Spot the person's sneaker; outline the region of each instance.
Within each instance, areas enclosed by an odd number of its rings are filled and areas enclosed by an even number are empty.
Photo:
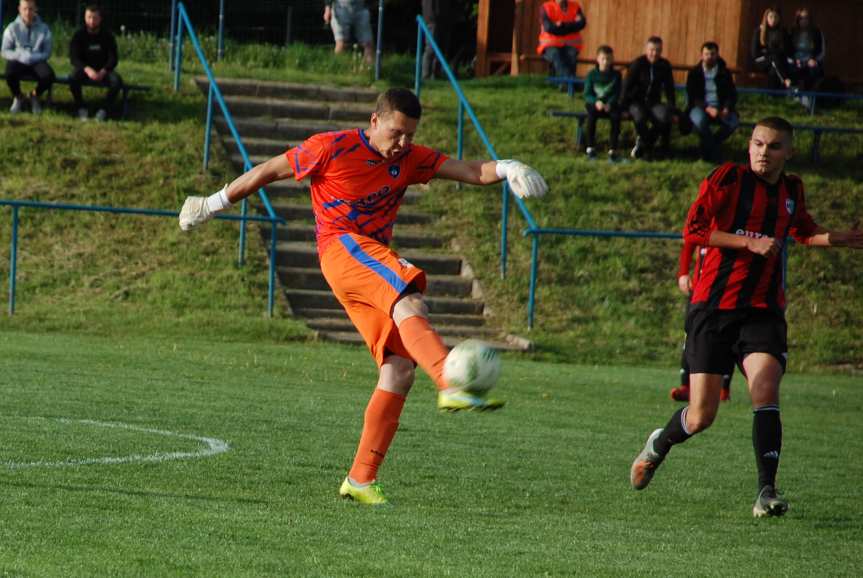
[[[95,117],[95,119],[99,122],[103,122],[105,121],[107,117],[107,113],[105,109],[100,109],[96,112]]]
[[[630,478],[632,487],[636,490],[641,490],[647,487],[651,480],[656,470],[662,462],[664,457],[654,451],[654,443],[663,430],[660,428],[653,431],[648,438],[644,447],[634,461],[631,467]]]
[[[607,155],[609,163],[610,162],[615,162],[618,160],[616,150],[612,148],[607,151]]]
[[[730,401],[731,397],[731,394],[730,387],[724,387],[721,389],[720,396],[720,400],[723,401]]]
[[[21,112],[23,107],[23,99],[20,97],[13,97],[12,104],[10,108],[10,114],[16,114]]]
[[[630,157],[633,159],[637,159],[643,157],[644,147],[641,137],[636,137],[635,145],[633,147],[630,152]]]
[[[586,152],[588,158],[592,160],[596,158],[596,151],[594,147],[587,147]]]
[[[89,116],[88,110],[85,108],[79,108],[77,113],[79,120],[83,121],[87,121]]]
[[[681,386],[673,388],[670,392],[670,396],[672,400],[677,401],[689,401],[690,387],[685,385],[681,385]]]
[[[784,515],[787,511],[789,507],[788,502],[779,496],[773,486],[769,485],[765,485],[760,491],[753,506],[753,516],[757,518],[763,517],[780,516]]]
[[[349,477],[346,477],[339,490],[339,495],[343,498],[352,500],[362,505],[377,506],[387,505],[389,503],[379,483],[375,481],[362,485],[356,485],[351,481]]]
[[[42,107],[38,97],[35,94],[30,96],[31,112],[36,115],[43,113],[42,112]]]
[[[499,409],[505,405],[503,400],[490,399],[478,394],[462,390],[453,391],[443,390],[438,393],[437,405],[438,409],[452,412],[461,411],[486,411]]]

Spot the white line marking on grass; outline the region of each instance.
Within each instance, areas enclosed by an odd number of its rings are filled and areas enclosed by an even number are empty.
[[[133,454],[125,456],[109,456],[92,458],[72,459],[60,461],[8,462],[3,463],[8,469],[72,467],[86,465],[109,465],[135,463],[157,463],[174,460],[194,459],[212,456],[229,451],[230,447],[228,443],[220,439],[193,435],[137,426],[118,422],[106,422],[91,420],[77,420],[57,417],[56,421],[66,424],[80,424],[98,427],[122,429],[177,438],[193,440],[201,442],[207,446],[194,451],[184,452],[162,452],[144,455],[138,454]],[[49,418],[28,418],[32,419],[51,419]]]

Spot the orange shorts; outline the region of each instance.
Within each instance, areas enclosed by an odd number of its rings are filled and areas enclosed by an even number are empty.
[[[383,364],[384,358],[392,353],[412,360],[402,342],[396,325],[391,316],[394,305],[411,283],[422,293],[426,288],[425,272],[409,263],[383,244],[370,238],[351,233],[342,235],[330,242],[321,258],[321,269],[333,292],[362,336],[379,367]]]

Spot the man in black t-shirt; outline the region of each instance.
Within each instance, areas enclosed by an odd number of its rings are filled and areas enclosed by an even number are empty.
[[[750,140],[748,165],[723,164],[704,180],[685,222],[684,241],[707,249],[692,293],[687,320],[686,356],[691,370],[689,405],[675,412],[664,428],[656,429],[632,464],[630,481],[635,490],[645,489],[671,448],[712,425],[719,406],[723,378],[737,363],[746,379],[753,407],[753,443],[758,473],[758,494],[752,510],[755,517],[781,516],[788,510],[788,502],[778,495],[775,487],[781,449],[782,431],[779,408],[779,385],[786,368],[787,346],[782,246],[789,234],[803,245],[863,249],[863,230],[831,231],[819,226],[807,212],[802,181],[798,177],[784,174],[785,162],[791,157],[793,128],[786,120],[774,116],[757,122]]]
[[[97,120],[104,121],[113,110],[116,97],[122,86],[122,79],[115,71],[118,61],[118,53],[116,41],[113,34],[102,26],[103,17],[100,6],[88,5],[85,10],[85,26],[77,31],[71,40],[69,53],[73,70],[70,76],[70,88],[80,120],[86,120],[89,114],[82,93],[82,84],[90,84],[109,87],[104,106],[98,110],[95,116]]]

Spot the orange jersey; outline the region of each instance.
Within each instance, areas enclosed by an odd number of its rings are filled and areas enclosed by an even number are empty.
[[[315,228],[318,251],[320,256],[332,240],[346,233],[355,233],[388,245],[392,237],[395,218],[408,186],[417,183],[427,183],[437,172],[448,156],[429,148],[418,145],[410,145],[393,159],[386,159],[372,147],[362,128],[316,134],[286,153],[297,180],[301,180],[307,176],[311,177],[311,195],[316,224]]]

